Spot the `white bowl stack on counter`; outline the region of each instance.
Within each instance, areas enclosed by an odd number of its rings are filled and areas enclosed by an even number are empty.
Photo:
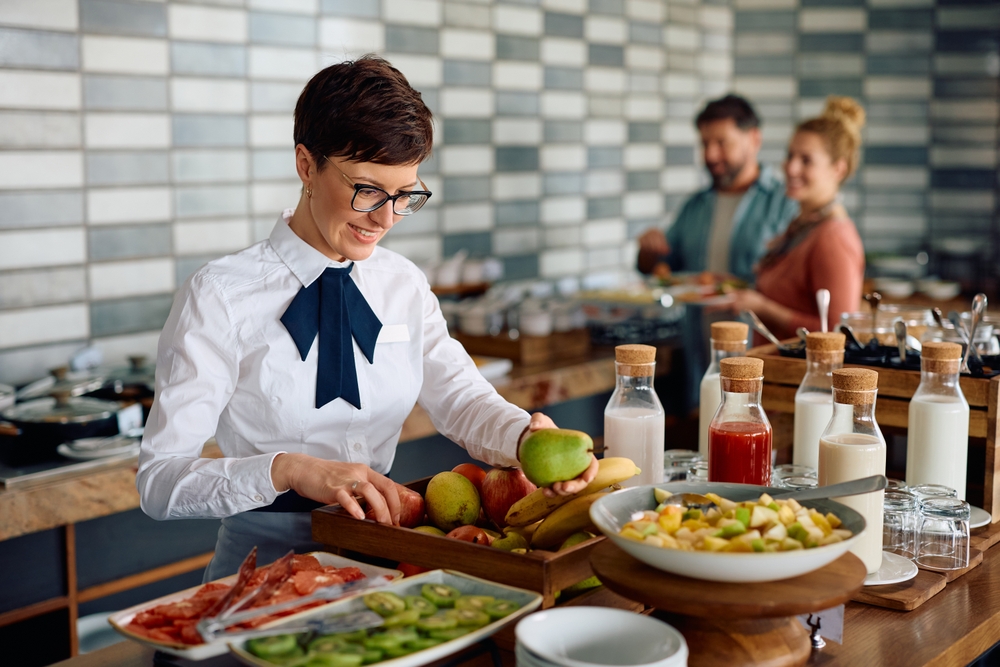
[[[515,654],[517,667],[686,667],[688,663],[688,648],[683,636],[670,625],[653,618],[617,609],[597,607],[568,607],[542,611],[528,616],[517,624]]]

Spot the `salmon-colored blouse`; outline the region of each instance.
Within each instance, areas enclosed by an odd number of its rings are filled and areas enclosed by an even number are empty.
[[[827,220],[815,228],[806,238],[777,261],[761,271],[757,277],[756,289],[764,296],[794,311],[795,315],[788,329],[772,326],[773,322],[766,322],[779,339],[793,338],[797,327],[804,327],[811,331],[820,331],[820,321],[815,292],[823,287],[830,291],[829,328],[834,331],[842,312],[852,312],[857,309],[862,296],[865,261],[862,241],[852,221],[846,218]]]

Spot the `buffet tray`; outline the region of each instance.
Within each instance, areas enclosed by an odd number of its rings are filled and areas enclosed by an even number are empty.
[[[8,490],[31,488],[61,480],[87,475],[107,469],[119,468],[128,463],[137,464],[138,456],[134,453],[124,453],[117,455],[85,461],[72,461],[68,459],[44,462],[21,466],[10,466],[0,462],[0,488]]]
[[[533,551],[523,554],[516,554],[486,546],[394,526],[383,525],[370,520],[356,520],[337,504],[316,509],[312,513],[313,540],[338,549],[345,556],[354,557],[358,554],[394,560],[432,569],[449,569],[503,584],[542,593],[544,609],[554,605],[556,593],[593,575],[589,560],[591,549],[606,539],[601,535],[559,552]],[[423,495],[430,477],[405,484]]]

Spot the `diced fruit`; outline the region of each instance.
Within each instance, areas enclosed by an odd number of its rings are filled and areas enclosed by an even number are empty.
[[[832,513],[827,513],[825,516],[830,526],[834,529],[839,528],[842,524],[841,520],[837,516]]]
[[[750,528],[751,514],[750,510],[744,507],[740,507],[735,510],[735,519],[744,525],[744,529]]]
[[[755,528],[760,528],[772,524],[776,524],[780,523],[778,512],[765,506],[758,505],[754,507],[750,521],[749,526]]]
[[[658,488],[654,488],[654,497],[657,503],[662,503],[668,499],[673,495],[671,492]]]
[[[718,537],[707,536],[704,540],[704,546],[706,551],[723,551],[728,549],[729,544],[728,540]]]

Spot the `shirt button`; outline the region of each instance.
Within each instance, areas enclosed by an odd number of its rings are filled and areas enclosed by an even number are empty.
[[[262,502],[264,499],[262,495],[258,494],[254,496],[253,495],[253,499],[258,502]]]
[[[359,443],[355,443],[353,446],[353,447],[355,451],[360,452],[362,448],[361,444]]]

